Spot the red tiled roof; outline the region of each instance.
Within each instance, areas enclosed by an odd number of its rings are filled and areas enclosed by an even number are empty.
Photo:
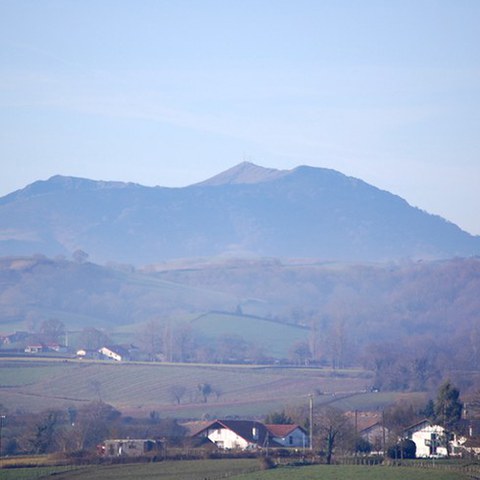
[[[469,437],[463,445],[464,447],[469,448],[480,448],[480,438],[478,437]]]
[[[266,424],[265,426],[272,436],[279,438],[284,438],[298,428],[302,429],[299,425],[295,424]]]

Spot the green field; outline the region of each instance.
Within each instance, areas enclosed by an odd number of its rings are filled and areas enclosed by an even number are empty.
[[[315,466],[277,468],[272,470],[257,472],[231,477],[236,480],[308,480],[312,479],[331,480],[443,480],[467,480],[469,477],[460,473],[404,467],[366,466],[315,465]]]
[[[242,337],[247,341],[261,348],[261,351],[267,356],[278,358],[288,358],[292,347],[295,343],[308,340],[309,330],[299,326],[276,322],[261,318],[245,315],[238,315],[226,313],[209,313],[203,315],[192,321],[192,325],[208,337],[220,337],[223,335],[234,335],[240,332]]]
[[[27,480],[39,478],[54,478],[60,480],[78,479],[93,480],[129,480],[151,479],[174,480],[197,480],[221,478],[230,478],[236,475],[259,468],[259,463],[257,459],[245,459],[235,460],[227,460],[170,461],[157,463],[129,464],[102,466],[95,466],[79,467],[74,469],[66,467],[54,467],[26,468],[6,470],[0,470],[0,480]]]
[[[297,467],[280,467],[270,470],[258,471],[259,463],[257,459],[232,460],[223,460],[173,461],[144,464],[128,464],[120,465],[79,467],[74,469],[66,467],[47,467],[24,469],[0,470],[0,480],[29,480],[39,478],[54,478],[60,480],[81,479],[90,480],[136,480],[151,479],[174,480],[196,480],[228,478],[235,480],[307,480],[312,479],[335,480],[467,480],[469,477],[460,473],[429,469],[422,469],[410,467],[362,466],[335,466],[320,465]]]
[[[43,467],[20,468],[6,469],[0,469],[0,480],[32,480],[40,478],[50,478],[51,476],[66,472],[70,472],[76,467],[48,466]],[[68,476],[64,476],[66,477],[61,478],[68,478]]]
[[[391,395],[362,393],[371,381],[371,374],[366,371],[353,369],[333,372],[329,369],[221,365],[93,362],[78,360],[38,359],[4,359],[0,362],[0,389],[1,403],[9,409],[24,409],[28,411],[39,411],[49,408],[64,408],[68,406],[79,406],[91,401],[100,399],[131,415],[142,415],[154,410],[165,416],[181,418],[199,418],[207,414],[211,417],[260,415],[286,407],[306,404],[309,393],[318,392],[314,400],[317,405],[343,403],[347,405],[361,403],[375,407],[393,401],[395,397]],[[214,391],[206,404],[198,397],[198,383],[210,383]],[[173,385],[183,385],[186,390],[180,405],[176,404],[171,391]]]

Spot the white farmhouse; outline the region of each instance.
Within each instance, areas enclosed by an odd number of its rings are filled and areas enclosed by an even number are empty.
[[[121,361],[129,359],[129,354],[128,350],[121,346],[105,346],[99,349],[99,353],[105,357],[105,358],[120,362]]]
[[[446,444],[446,436],[444,427],[434,424],[426,419],[409,427],[405,431],[405,437],[413,441],[416,446],[416,458],[422,458],[445,457],[448,455]]]
[[[219,448],[224,449],[238,449],[243,450],[261,448],[273,448],[278,447],[295,448],[308,447],[308,436],[305,430],[301,427],[297,425],[265,425],[261,422],[246,420],[216,420],[201,428],[192,437],[202,438],[206,438],[213,443]]]

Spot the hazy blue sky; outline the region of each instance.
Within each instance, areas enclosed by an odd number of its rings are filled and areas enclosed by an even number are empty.
[[[301,164],[333,168],[405,197],[411,204],[451,220],[471,233],[480,234],[480,0],[453,0],[361,0],[217,0],[0,0],[0,196],[34,181],[59,174],[109,180],[131,181],[147,185],[183,186],[205,179],[246,159],[266,167],[289,169]]]

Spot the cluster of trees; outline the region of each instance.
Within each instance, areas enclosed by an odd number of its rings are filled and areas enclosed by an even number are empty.
[[[23,454],[40,454],[56,452],[68,452],[88,450],[93,450],[108,437],[129,438],[157,438],[168,437],[173,439],[180,438],[185,435],[185,429],[179,425],[177,421],[169,419],[161,419],[156,412],[151,412],[147,418],[139,418],[125,417],[112,406],[101,401],[95,401],[78,408],[72,407],[62,410],[48,410],[40,413],[16,412],[11,412],[1,409],[6,418],[5,424],[2,432],[2,455]]]
[[[213,397],[218,400],[222,395],[223,392],[221,388],[208,383],[204,382],[202,383],[198,383],[196,387],[192,389],[188,389],[185,385],[176,384],[172,385],[169,390],[171,400],[178,405],[184,402],[186,398],[189,403],[201,402],[202,403],[206,403]]]
[[[160,360],[168,362],[228,363],[260,363],[274,360],[265,357],[262,349],[257,345],[247,341],[240,334],[224,334],[214,338],[207,338],[203,335],[189,323],[182,323],[175,325],[170,322],[164,323],[160,321],[152,320],[145,324],[136,337],[138,344],[149,360]]]

